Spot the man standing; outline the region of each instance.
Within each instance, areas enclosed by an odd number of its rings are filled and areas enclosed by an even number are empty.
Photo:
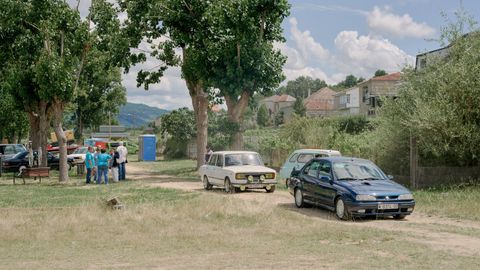
[[[86,154],[85,163],[87,171],[86,178],[86,184],[90,184],[91,181],[92,171],[95,166],[93,154],[93,149],[90,145]]]
[[[125,180],[126,178],[126,171],[125,164],[127,161],[128,150],[127,149],[123,144],[123,142],[120,142],[118,147],[117,148],[117,152],[119,153],[119,157],[117,160],[119,167],[118,166],[119,174],[119,180]]]

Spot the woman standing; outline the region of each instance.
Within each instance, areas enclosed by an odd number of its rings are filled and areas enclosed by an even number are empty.
[[[118,151],[111,149],[110,151],[110,155],[112,158],[110,161],[110,170],[111,168],[113,182],[118,182],[119,180],[119,165],[117,161],[118,158],[120,158]]]

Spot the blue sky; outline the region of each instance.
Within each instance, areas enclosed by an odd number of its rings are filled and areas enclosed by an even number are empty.
[[[459,9],[461,1],[457,0],[402,0],[390,1],[368,0],[291,0],[291,14],[283,23],[284,32],[287,42],[275,46],[289,57],[283,71],[289,80],[304,75],[322,79],[331,84],[341,81],[349,74],[370,78],[377,69],[383,69],[389,72],[396,72],[406,65],[413,65],[416,54],[440,47],[439,43],[433,40],[439,38],[440,28],[446,24],[440,13],[444,12],[453,20],[455,11]],[[178,68],[169,69],[160,84],[151,86],[149,92],[136,87],[135,74],[141,67],[135,67],[130,73],[123,76],[123,83],[127,88],[127,98],[129,102],[143,103],[169,110],[185,106],[191,108],[191,100]],[[463,7],[476,21],[480,21],[480,0],[463,0]],[[84,14],[89,5],[89,1],[82,0],[81,4]],[[153,61],[148,61],[142,68],[147,68],[157,66]],[[77,0],[69,0],[71,4]]]

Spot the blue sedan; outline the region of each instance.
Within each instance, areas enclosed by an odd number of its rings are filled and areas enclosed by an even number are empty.
[[[391,177],[384,174],[373,162],[363,159],[343,157],[312,158],[302,169],[292,171],[291,177],[287,181],[289,192],[293,195],[296,206],[300,208],[308,204],[318,205],[333,211],[339,219],[348,220],[354,217],[377,216],[392,216],[397,219],[403,219],[408,215],[412,213],[415,206],[415,202],[412,193],[405,187],[393,181]]]

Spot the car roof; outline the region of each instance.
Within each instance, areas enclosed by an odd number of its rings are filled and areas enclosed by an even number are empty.
[[[253,153],[254,154],[258,154],[257,152],[251,151],[218,151],[213,153],[214,154],[241,154],[245,153],[249,154]]]
[[[374,163],[371,161],[366,159],[351,157],[346,157],[340,156],[338,157],[325,157],[313,158],[316,160],[327,160],[333,162],[351,162],[368,163]]]
[[[337,150],[321,149],[297,149],[299,150],[295,150],[294,153],[308,152],[317,153],[336,153],[340,154],[341,153]]]

